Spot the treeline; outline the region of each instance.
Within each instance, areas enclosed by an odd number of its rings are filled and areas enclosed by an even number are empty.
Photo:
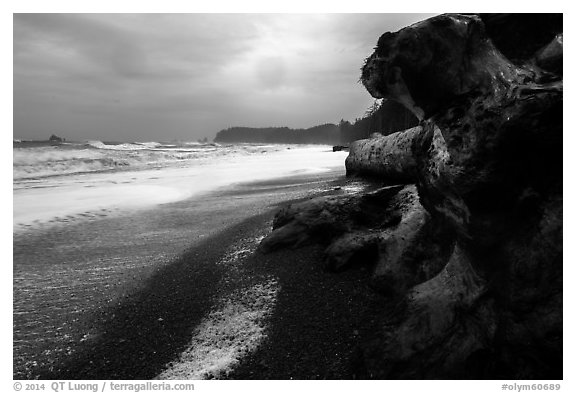
[[[353,123],[343,120],[339,123],[342,144],[348,144],[355,140],[368,138],[373,133],[377,132],[386,135],[413,127],[418,125],[418,119],[408,110],[401,104],[391,100],[385,101],[375,101],[373,105],[368,109],[362,118],[357,118]]]
[[[218,132],[214,141],[221,143],[266,143],[305,144],[317,144],[346,145],[355,140],[368,138],[372,133],[377,132],[386,135],[416,126],[418,122],[417,118],[402,105],[394,101],[376,101],[366,112],[363,117],[355,119],[353,123],[342,119],[338,125],[332,124],[326,124],[304,129],[293,129],[286,127],[270,127],[262,128],[240,127],[232,127]]]
[[[286,127],[273,127],[261,128],[239,127],[232,127],[218,132],[214,140],[215,142],[224,143],[274,143],[297,144],[338,144],[340,140],[340,130],[338,126],[334,124],[326,124],[304,129],[293,129]]]

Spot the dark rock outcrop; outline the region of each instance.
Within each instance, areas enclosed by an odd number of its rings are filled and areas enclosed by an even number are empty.
[[[369,258],[375,261],[372,287],[398,300],[394,313],[381,316],[383,322],[371,341],[363,343],[357,366],[363,376],[373,378],[424,378],[551,379],[562,378],[562,141],[562,35],[558,28],[558,15],[525,18],[506,15],[441,15],[392,33],[385,33],[362,69],[362,82],[372,96],[399,101],[421,119],[420,126],[392,135],[355,142],[351,147],[346,169],[350,174],[376,176],[385,181],[409,183],[391,197],[376,199],[369,208],[357,202],[354,210],[331,210],[335,216],[322,224],[323,243],[328,244],[327,257],[338,270]],[[322,209],[309,210],[317,202],[293,206],[277,217],[295,238],[309,240]],[[539,24],[523,41],[496,28],[503,20],[512,20],[514,24]],[[330,205],[349,204],[350,200],[334,198]],[[363,217],[364,226],[355,225],[356,217]],[[339,228],[336,234],[326,228]]]

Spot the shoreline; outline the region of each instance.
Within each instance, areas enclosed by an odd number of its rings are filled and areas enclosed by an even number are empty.
[[[305,147],[279,146],[269,149],[263,149],[267,146],[249,146],[253,150],[236,147],[231,150],[224,149],[213,156],[193,158],[183,166],[175,164],[159,167],[146,167],[141,165],[141,160],[157,160],[166,153],[162,150],[138,150],[140,155],[144,151],[153,156],[130,156],[131,151],[95,149],[93,160],[97,162],[103,160],[123,163],[118,171],[100,171],[76,173],[61,173],[56,176],[41,176],[33,181],[24,177],[13,180],[13,231],[17,232],[40,229],[62,224],[67,225],[140,208],[148,208],[198,197],[239,184],[303,175],[330,174],[338,171],[344,174],[344,154],[331,152],[326,146]],[[63,167],[79,165],[77,160],[65,155]],[[43,160],[54,159],[53,154],[63,152],[51,152],[42,156]],[[25,165],[14,166],[20,172],[29,167]],[[26,162],[32,158],[25,156],[18,161]],[[178,161],[180,152],[170,159]],[[38,166],[33,166],[33,170],[39,170]],[[201,154],[190,152],[181,154]]]
[[[274,275],[274,266],[269,264],[279,256],[254,253],[255,240],[271,231],[271,221],[278,206],[324,193],[353,192],[362,183],[333,172],[288,177],[234,185],[200,197],[172,203],[116,217],[108,217],[89,223],[81,223],[14,237],[14,377],[20,379],[39,378],[48,379],[150,379],[156,377],[187,350],[197,328],[223,299],[249,284],[260,285],[252,280],[266,273],[265,265]],[[282,281],[290,279],[282,270],[291,265],[285,256],[285,266],[277,266],[281,279],[277,307],[266,314],[270,321],[274,321],[284,300]],[[232,374],[236,364],[246,369],[247,351],[240,351],[230,365],[222,367],[220,378]],[[233,265],[222,264],[244,243],[250,243]],[[321,266],[312,254],[305,252],[299,260],[315,269]],[[268,333],[252,351],[256,353],[267,345]],[[238,379],[250,378],[254,375],[238,371]],[[240,263],[245,274],[230,274],[238,269]],[[276,331],[272,322],[270,332]]]

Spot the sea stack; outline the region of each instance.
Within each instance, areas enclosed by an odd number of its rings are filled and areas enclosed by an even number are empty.
[[[54,144],[58,144],[64,142],[65,140],[65,138],[60,137],[53,134],[52,134],[49,139],[50,142]]]

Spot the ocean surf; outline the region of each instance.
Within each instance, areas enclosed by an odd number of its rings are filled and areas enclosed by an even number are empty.
[[[13,231],[19,231],[101,217],[120,211],[176,201],[237,183],[263,180],[300,174],[320,173],[337,169],[344,170],[345,152],[333,152],[329,146],[309,145],[305,146],[250,144],[220,145],[212,143],[178,142],[163,143],[159,142],[109,143],[91,141],[77,143],[73,142],[55,145],[14,143],[13,156]]]

